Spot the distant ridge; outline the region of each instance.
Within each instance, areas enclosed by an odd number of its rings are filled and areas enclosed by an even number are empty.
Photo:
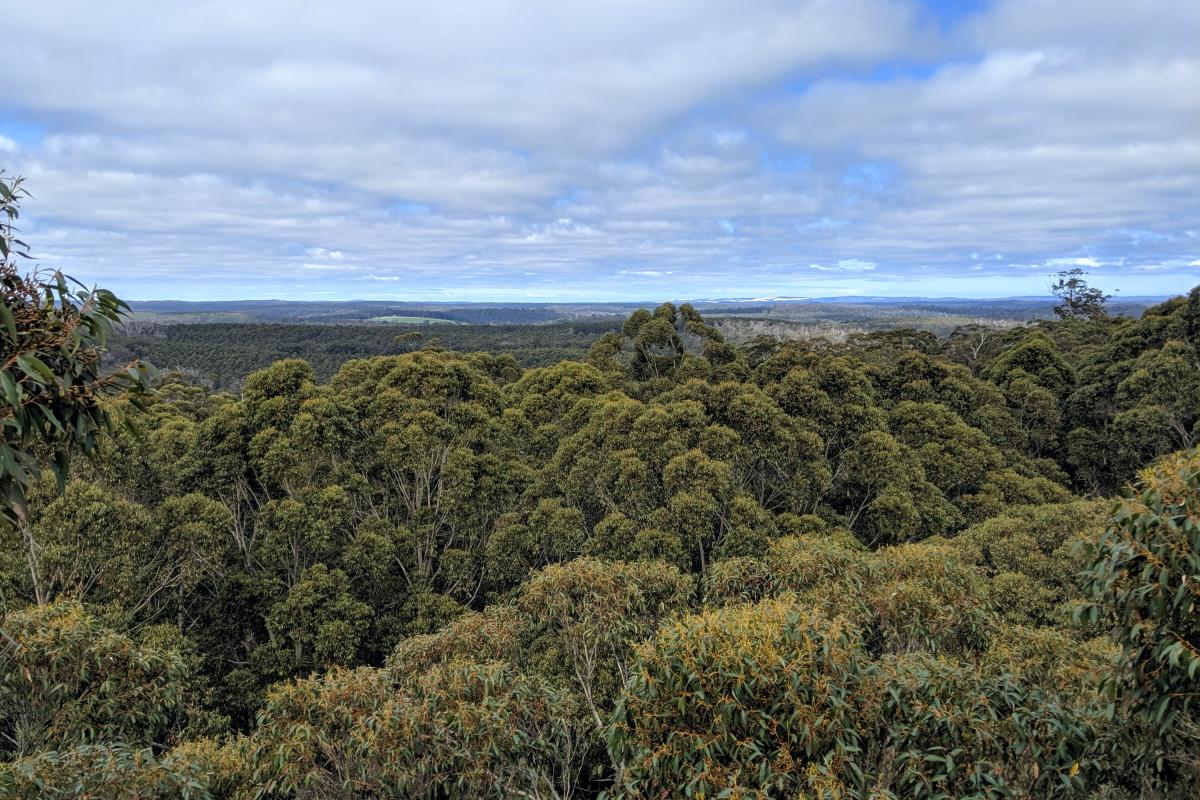
[[[287,322],[311,324],[400,324],[414,322],[418,317],[452,324],[523,325],[622,319],[638,309],[652,309],[662,301],[593,302],[431,301],[361,300],[272,300],[204,301],[159,300],[130,302],[135,322],[176,323],[244,323]],[[928,316],[1022,320],[1051,318],[1055,299],[1045,296],[980,299],[866,296],[807,297],[778,295],[762,295],[751,297],[676,299],[675,304],[690,303],[703,314],[714,316],[750,316],[792,319],[858,321],[878,317],[894,320],[907,315],[917,321]],[[1135,315],[1164,298],[1114,298],[1108,307],[1113,314]]]
[[[655,305],[664,301],[655,299],[592,301],[511,301],[353,299],[339,300],[289,300],[281,299],[195,300],[158,299],[129,301],[132,308],[144,310],[189,310],[196,311],[220,308],[262,306],[327,306],[369,305],[392,307],[402,306],[543,307],[599,306],[632,307]],[[960,297],[842,295],[838,296],[781,296],[674,298],[673,303],[713,304],[771,303],[790,304],[892,304],[901,305],[919,303],[972,304],[1035,303],[1054,303],[1053,295],[1027,295],[976,298]],[[1174,295],[1116,295],[1112,301],[1119,303],[1160,303]]]
[[[796,296],[740,297],[710,298],[676,301],[683,302],[714,304],[719,303],[791,303],[824,304],[828,303],[867,304],[959,303],[990,303],[1023,302],[1027,303],[1054,302],[1055,298],[1051,295],[1032,295],[997,297],[973,298],[946,296],[937,297],[915,296],[886,296],[844,295],[838,296],[804,297]],[[1112,299],[1119,302],[1146,302],[1155,303],[1167,300],[1172,295],[1118,295]]]

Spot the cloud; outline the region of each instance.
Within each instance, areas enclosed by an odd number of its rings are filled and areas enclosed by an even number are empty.
[[[989,50],[1062,46],[1067,43],[1109,56],[1195,56],[1196,32],[1200,27],[1200,8],[1191,3],[1178,3],[1171,0],[1140,0],[1137,4],[1121,0],[1004,0],[993,5],[987,14],[978,16],[967,23],[964,35],[975,45]]]
[[[305,254],[309,257],[319,259],[324,259],[336,261],[342,261],[345,256],[340,250],[329,250],[319,247],[305,249]]]
[[[843,259],[838,262],[837,267],[842,270],[849,271],[868,271],[873,270],[878,266],[874,263],[865,261],[855,258]]]
[[[152,127],[202,132],[260,131],[277,138],[371,138],[383,131],[475,135],[523,147],[610,146],[713,97],[778,78],[798,69],[832,60],[863,63],[900,50],[915,20],[911,4],[889,0],[728,3],[715,0],[665,0],[651,4],[629,0],[565,5],[551,0],[531,0],[518,9],[481,0],[449,0],[424,7],[351,0],[332,5],[263,0],[250,8],[230,1],[208,3],[204,14],[186,14],[149,0],[116,0],[102,9],[81,0],[44,0],[6,16],[18,63],[28,67],[5,91],[18,106],[67,109],[95,116],[105,127],[140,132]]]
[[[876,270],[877,264],[865,261],[856,258],[840,259],[835,265],[828,266],[815,263],[809,264],[809,268],[814,270],[823,271],[860,272]]]
[[[960,275],[962,263],[981,265],[967,289],[1019,293],[1043,290],[1047,265],[1104,266],[1106,289],[1147,279],[1134,265],[1168,265],[1152,276],[1168,292],[1194,281],[1200,199],[1199,80],[1195,4],[997,0],[936,30],[916,0],[783,0],[562,3],[535,0],[520,7],[456,0],[419,7],[351,0],[333,5],[211,0],[200,15],[149,0],[43,0],[6,11],[10,65],[0,109],[0,166],[28,175],[27,238],[69,272],[133,296],[298,296],[323,290],[364,297],[391,281],[413,297],[588,299],[634,297],[647,278],[666,278],[681,297],[906,292]]]

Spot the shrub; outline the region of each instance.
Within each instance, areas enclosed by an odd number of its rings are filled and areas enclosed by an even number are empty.
[[[626,768],[617,792],[618,796],[787,797],[836,774],[857,746],[850,702],[864,657],[854,629],[842,619],[830,619],[797,603],[794,595],[749,605],[737,605],[693,615],[668,624],[639,650],[639,659],[617,709],[610,735],[610,751]]]
[[[47,606],[33,607],[5,614],[0,627],[10,638],[0,650],[0,730],[7,732],[0,749],[19,757],[40,750],[61,750],[105,740],[120,740],[134,746],[147,747],[163,734],[180,703],[187,684],[186,663],[178,652],[141,644],[126,634],[109,628],[77,603],[64,601]]]

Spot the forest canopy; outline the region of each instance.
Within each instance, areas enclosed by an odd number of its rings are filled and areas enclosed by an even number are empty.
[[[168,374],[146,395],[136,367],[125,386],[76,397],[64,377],[95,361],[21,361],[45,314],[119,314],[115,298],[73,301],[23,290],[15,269],[5,274],[6,382],[81,418],[89,458],[59,461],[63,484],[35,470],[64,441],[51,421],[26,438],[22,406],[6,388],[5,446],[26,469],[0,532],[0,792],[9,797],[418,798],[475,797],[1091,798],[1192,797],[1200,776],[1198,584],[1200,580],[1200,287],[1131,319],[1087,312],[1007,330],[966,326],[943,338],[907,329],[856,336],[841,344],[758,339],[735,347],[688,305],[641,310],[595,340],[585,358],[525,369],[511,356],[419,345],[406,353],[351,360],[323,381],[305,360],[282,360],[250,375],[234,396]]]

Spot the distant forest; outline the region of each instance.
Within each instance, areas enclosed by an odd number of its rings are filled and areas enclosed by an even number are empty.
[[[425,347],[440,347],[457,351],[492,351],[512,354],[523,367],[547,366],[563,360],[582,358],[598,336],[621,328],[619,321],[537,325],[508,324],[502,325],[341,325],[278,323],[128,324],[114,341],[107,357],[110,364],[124,363],[139,357],[163,369],[184,371],[219,389],[237,388],[248,374],[281,359],[300,358],[311,364],[319,379],[327,379],[350,359],[405,353]]]
[[[511,354],[522,367],[548,366],[563,360],[583,358],[596,337],[618,330],[637,304],[440,304],[364,302],[289,303],[264,301],[190,303],[164,302],[134,304],[134,319],[123,325],[110,347],[108,364],[125,363],[134,358],[144,359],[164,369],[184,371],[218,389],[236,389],[248,374],[283,358],[302,358],[312,365],[319,379],[325,380],[349,359],[402,353],[433,345],[460,352],[484,351]],[[949,336],[957,329],[989,324],[999,329],[1053,316],[1051,299],[917,301],[748,303],[703,305],[705,317],[731,341],[741,344],[763,334],[786,340],[824,338],[840,343],[857,334],[908,327]],[[459,324],[395,324],[370,320],[409,316],[440,318]],[[1141,314],[1146,302],[1110,303],[1112,314]]]

